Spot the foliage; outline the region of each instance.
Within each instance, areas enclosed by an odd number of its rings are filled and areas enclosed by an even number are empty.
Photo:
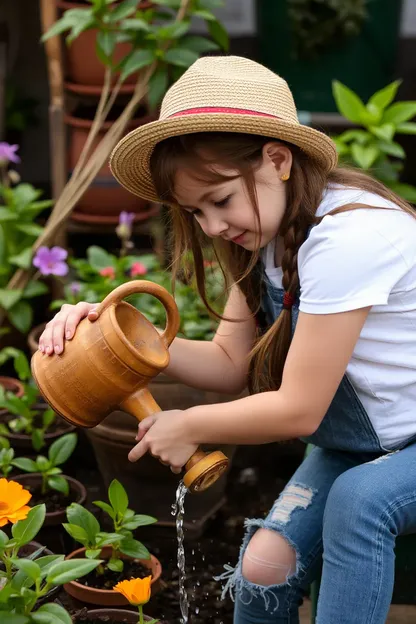
[[[64,560],[64,555],[60,554],[41,556],[43,548],[27,558],[20,558],[18,554],[20,549],[36,537],[43,524],[46,510],[44,504],[33,507],[29,512],[26,518],[13,524],[10,539],[6,533],[0,530],[0,559],[4,567],[0,571],[0,621],[12,624],[71,624],[71,617],[63,607],[54,603],[44,604],[35,611],[36,603],[53,588],[76,579],[87,574],[100,565],[101,560],[78,559]]]
[[[28,473],[40,473],[42,477],[42,484],[41,493],[44,495],[51,489],[58,491],[67,496],[69,495],[69,485],[67,480],[62,475],[62,469],[58,467],[67,461],[75,449],[77,442],[77,437],[76,433],[69,433],[60,437],[52,443],[49,449],[47,458],[41,455],[34,460],[24,457],[12,459],[12,465]]]
[[[140,0],[125,0],[119,4],[114,0],[90,0],[91,7],[68,9],[43,37],[43,41],[60,33],[66,33],[66,41],[69,45],[84,31],[93,29],[97,31],[96,42],[96,54],[100,61],[114,73],[119,74],[122,82],[132,74],[155,63],[157,68],[150,81],[148,99],[152,109],[157,106],[170,83],[178,78],[202,53],[220,49],[228,50],[228,37],[223,27],[216,19],[211,10],[223,3],[211,0],[193,0],[185,19],[176,22],[173,12],[181,7],[181,0],[154,0],[148,9],[140,9]],[[192,36],[188,34],[191,17],[203,19],[207,24],[211,39],[200,36]],[[131,47],[130,52],[120,59],[116,55],[117,43],[128,43]]]
[[[44,435],[56,420],[56,413],[50,408],[45,408],[39,401],[39,391],[31,376],[29,363],[25,354],[22,351],[8,347],[0,351],[0,365],[9,358],[13,358],[15,369],[23,386],[24,392],[22,397],[16,396],[13,392],[7,391],[0,385],[0,409],[4,409],[16,417],[0,424],[0,435],[7,437],[11,432],[28,434],[31,438],[33,447],[37,452],[45,445]]]
[[[416,114],[416,101],[393,102],[402,81],[395,81],[373,95],[366,104],[350,89],[338,81],[333,81],[333,92],[338,110],[344,117],[360,127],[348,130],[334,138],[340,158],[345,162],[359,167],[365,171],[371,172],[386,185],[405,199],[412,202],[416,202],[416,187],[398,182],[403,167],[403,160],[407,157],[401,145],[394,140],[396,134],[416,134],[416,123],[410,121]]]
[[[93,501],[95,505],[104,511],[112,521],[113,527],[113,532],[103,532],[97,519],[92,513],[77,503],[72,503],[67,509],[67,515],[68,523],[63,525],[67,532],[78,542],[86,548],[86,558],[95,559],[99,557],[103,547],[110,546],[112,550],[111,557],[97,568],[97,574],[103,573],[106,568],[120,573],[123,569],[123,562],[121,554],[140,559],[150,559],[150,554],[146,547],[139,541],[133,538],[132,530],[158,521],[154,518],[146,515],[135,514],[133,510],[128,508],[128,497],[126,491],[119,481],[113,480],[108,489],[108,502],[100,501]]]
[[[294,41],[294,53],[296,57],[308,59],[317,57],[328,51],[328,49],[338,44],[349,37],[356,36],[360,33],[363,23],[367,16],[367,0],[288,0],[288,10]]]

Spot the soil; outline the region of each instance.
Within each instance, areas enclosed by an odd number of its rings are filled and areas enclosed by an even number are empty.
[[[109,616],[102,616],[98,618],[90,619],[87,614],[88,608],[83,608],[77,613],[72,616],[74,624],[120,624],[121,620],[120,619],[116,620],[113,619]],[[123,621],[126,622],[130,620],[124,619]]]
[[[45,503],[46,507],[46,512],[49,513],[61,511],[77,499],[77,492],[70,491],[68,497],[61,493],[50,489],[46,494],[41,494],[41,486],[28,486],[24,484],[25,489],[27,489],[32,493],[32,497],[29,503],[32,506]]]
[[[86,586],[98,589],[106,589],[111,590],[119,581],[128,580],[132,578],[144,578],[149,576],[149,569],[138,562],[126,560],[125,559],[123,571],[117,572],[106,569],[103,575],[98,575],[95,570],[78,581]]]

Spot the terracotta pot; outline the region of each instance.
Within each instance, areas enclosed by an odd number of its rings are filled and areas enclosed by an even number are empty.
[[[97,589],[83,585],[82,582],[72,581],[64,585],[64,590],[74,598],[84,603],[107,606],[121,606],[129,604],[126,598],[121,594],[112,590]],[[152,575],[151,588],[153,596],[159,590],[159,584],[162,571],[162,567],[160,561],[152,554],[150,560],[142,559],[135,559],[147,568]],[[85,548],[80,548],[70,553],[65,559],[77,558],[85,556]],[[110,557],[111,553],[111,547],[104,547],[101,552],[101,558],[106,559]],[[122,555],[122,558],[126,560],[132,558]]]
[[[39,339],[44,330],[46,326],[46,322],[36,326],[29,332],[27,342],[32,356],[38,349],[39,343]]]
[[[140,221],[148,218],[158,213],[158,206],[141,199],[129,192],[117,182],[111,172],[107,163],[105,163],[90,186],[78,202],[71,216],[72,219],[88,222],[113,223],[118,222],[119,214],[122,210],[135,213],[135,221]],[[78,115],[65,115],[65,123],[69,129],[68,158],[68,168],[70,172],[74,169],[85,144],[92,125],[92,120],[95,110],[85,109],[78,111]],[[152,116],[143,116],[129,121],[126,133],[131,130],[152,120]],[[98,145],[112,124],[112,120],[107,120],[103,125],[93,144],[93,149]]]
[[[76,427],[58,416],[57,415],[56,422],[57,427],[55,431],[45,433],[44,436],[45,446],[40,450],[43,452],[57,439],[63,435],[70,432],[75,431]],[[33,451],[31,436],[24,433],[20,433],[10,432],[8,435],[11,445],[15,450]],[[6,423],[11,418],[16,417],[7,413],[7,410],[4,414],[0,414],[0,422]],[[40,404],[35,405],[35,410],[44,411],[49,407],[41,402]]]
[[[85,503],[87,496],[87,492],[82,483],[73,478],[66,475],[62,475],[68,481],[73,500],[75,502],[81,505]],[[42,479],[41,473],[29,473],[27,474],[20,474],[14,477],[13,480],[20,483],[24,488],[40,486]],[[43,527],[60,525],[64,522],[66,522],[66,508],[52,512],[47,512],[45,516]]]
[[[87,318],[81,321],[73,339],[67,343],[63,354],[49,356],[37,351],[32,359],[32,374],[42,394],[55,411],[74,424],[89,428],[97,425],[118,406],[133,415],[140,421],[161,409],[145,386],[168,365],[169,357],[168,347],[176,335],[179,325],[179,316],[175,301],[166,289],[150,281],[135,280],[124,284],[112,291],[96,309],[98,319],[92,324]],[[184,483],[192,491],[202,491],[212,485],[226,469],[229,460],[220,451],[208,454],[198,449],[187,462]],[[166,309],[167,325],[163,334],[159,334],[153,325],[134,307],[121,300],[134,293],[147,293],[159,299]]]
[[[17,379],[10,377],[6,377],[0,376],[0,386],[2,386],[5,391],[9,391],[14,393],[17,397],[22,397],[24,393],[24,388],[22,383]],[[0,417],[7,414],[7,409],[0,409]]]
[[[97,30],[93,29],[82,32],[69,46],[65,46],[66,52],[66,67],[69,80],[66,85],[70,90],[80,94],[100,95],[104,81],[105,67],[98,58],[96,52],[96,42]],[[129,54],[132,48],[130,44],[126,43],[117,43],[115,50],[114,59],[118,62],[128,54]],[[121,91],[123,93],[132,93],[137,82],[139,73],[136,73],[129,76],[123,84]],[[56,0],[57,7],[64,11],[75,8],[84,8],[89,5],[76,2],[72,2],[65,0]],[[141,8],[145,9],[152,5],[148,2],[143,2]],[[116,75],[114,81],[117,79]]]
[[[138,615],[137,611],[132,611],[121,609],[110,609],[104,609],[88,610],[86,616],[87,620],[102,619],[105,624],[114,622],[118,622],[128,624],[137,624],[138,619]],[[144,615],[144,621],[150,621],[154,618]],[[81,621],[84,622],[84,619]]]

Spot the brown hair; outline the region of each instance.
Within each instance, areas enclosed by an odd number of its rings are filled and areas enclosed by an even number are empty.
[[[184,135],[167,139],[157,144],[151,158],[150,167],[153,181],[159,196],[169,207],[172,227],[173,247],[172,265],[174,278],[181,267],[185,252],[192,252],[194,263],[194,272],[199,293],[208,310],[220,318],[207,300],[205,289],[205,276],[203,258],[203,248],[207,240],[191,214],[177,206],[174,196],[175,175],[179,167],[185,167],[191,171],[195,178],[208,183],[218,183],[231,178],[219,172],[217,167],[238,171],[237,177],[242,176],[259,225],[259,211],[256,196],[255,174],[262,161],[262,148],[271,138],[246,134],[213,132]],[[327,175],[323,167],[295,146],[286,144],[292,152],[293,160],[290,178],[287,182],[287,206],[279,232],[283,239],[284,251],[281,263],[283,274],[282,282],[284,290],[294,296],[298,295],[299,285],[297,259],[299,248],[305,240],[310,226],[319,222],[316,212],[328,183],[339,184],[373,193],[393,202],[408,213],[415,214],[411,206],[377,180],[355,169],[338,168]],[[255,392],[280,388],[284,365],[291,341],[292,327],[291,310],[283,309],[278,318],[257,340],[250,355],[249,387]],[[259,250],[252,252],[232,243],[219,239],[211,241],[227,282],[237,283],[244,294],[251,312],[256,316],[260,310],[263,280],[259,278],[258,270]],[[361,204],[353,204],[333,210],[331,214],[361,207]]]

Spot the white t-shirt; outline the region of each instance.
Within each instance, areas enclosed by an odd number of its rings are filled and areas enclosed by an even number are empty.
[[[416,434],[416,219],[393,204],[376,195],[364,191],[337,186],[327,188],[317,212],[320,217],[337,207],[352,203],[389,207],[393,210],[357,209],[335,215],[328,215],[314,228],[298,253],[298,268],[300,283],[300,311],[311,314],[332,314],[372,306],[354,350],[346,372],[368,415],[383,447],[390,449]],[[282,271],[274,262],[275,240],[262,251],[266,272],[273,283],[282,288]]]

